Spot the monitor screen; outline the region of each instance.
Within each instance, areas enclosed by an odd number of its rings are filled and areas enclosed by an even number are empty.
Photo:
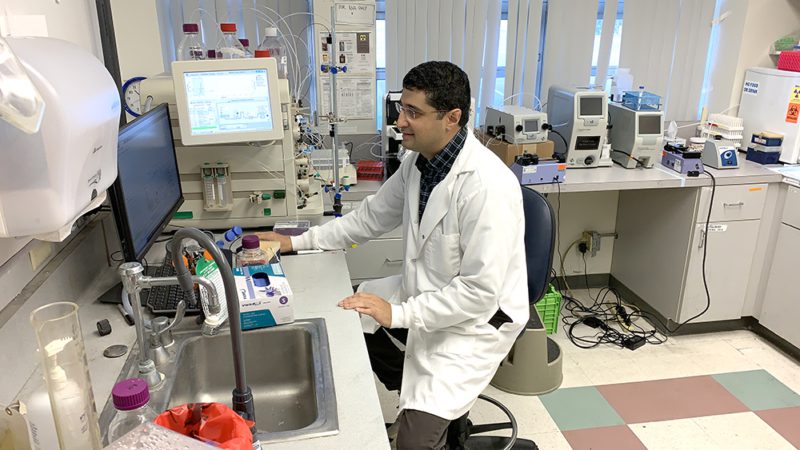
[[[167,105],[162,104],[121,128],[118,143],[118,178],[109,190],[112,206],[121,240],[125,261],[140,261],[169,222],[183,200],[171,125]]]
[[[638,119],[639,123],[638,128],[638,134],[643,135],[660,135],[662,131],[661,130],[661,116],[657,115],[639,115]]]
[[[579,112],[578,116],[582,117],[587,116],[603,116],[603,106],[604,96],[581,96],[579,99]]]
[[[250,69],[184,73],[188,111],[192,135],[270,130],[274,128],[274,119],[271,112],[270,95],[266,69]]]
[[[524,121],[524,125],[523,126],[524,132],[528,133],[535,132],[539,130],[539,120],[537,119],[529,119]]]
[[[277,67],[274,58],[249,58],[239,59],[196,61],[177,61],[172,64],[176,104],[181,132],[181,140],[184,145],[190,145],[274,140],[283,138],[283,121],[280,106],[280,92],[278,88]]]

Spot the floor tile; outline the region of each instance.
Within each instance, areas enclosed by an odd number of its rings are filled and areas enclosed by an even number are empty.
[[[645,446],[649,450],[715,450],[715,443],[693,419],[681,419],[648,423],[632,424],[628,426],[632,431]]]
[[[770,409],[800,406],[800,396],[782,383],[765,370],[755,370],[751,371],[727,373],[712,376],[729,391],[752,410]]]
[[[756,411],[755,413],[789,442],[796,447],[800,449],[800,407],[793,407],[789,408],[784,408]]]
[[[580,387],[574,388],[560,389],[552,393],[541,396],[540,399],[555,422],[562,431],[589,428],[605,427],[625,424],[620,417],[598,391],[595,387]]]
[[[574,450],[648,450],[632,431],[625,425],[597,428],[568,431],[564,431],[564,436]]]
[[[694,418],[693,421],[698,424],[714,443],[716,448],[728,450],[733,449],[764,450],[790,450],[794,447],[753,412]]]
[[[747,407],[738,400],[710,376],[692,377],[600,386],[596,388],[628,424],[634,423],[658,421],[748,411]]]
[[[561,432],[557,431],[558,432],[537,433],[531,434],[521,434],[520,437],[527,439],[533,440],[540,450],[573,450],[569,443]]]

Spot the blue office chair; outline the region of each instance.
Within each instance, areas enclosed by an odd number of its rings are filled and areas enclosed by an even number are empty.
[[[522,192],[525,221],[525,244],[528,284],[528,295],[531,309],[529,322],[500,366],[491,384],[504,391],[524,395],[536,395],[552,391],[560,385],[562,380],[562,354],[557,343],[546,336],[545,328],[534,305],[548,292],[556,235],[555,216],[551,206],[544,196],[533,190],[522,186]],[[467,422],[466,440],[449,448],[506,450],[513,449],[538,449],[532,440],[517,439],[517,425],[513,414],[498,401],[481,394],[479,399],[492,403],[507,415],[509,422],[475,425]],[[478,433],[511,428],[512,437],[484,436],[474,436]]]

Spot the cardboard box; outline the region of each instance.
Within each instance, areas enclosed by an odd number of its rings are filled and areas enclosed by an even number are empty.
[[[554,151],[554,143],[549,140],[542,143],[526,144],[513,144],[491,137],[479,132],[478,135],[479,140],[500,158],[509,167],[513,164],[515,156],[520,155],[524,153],[535,154],[544,159],[552,159]]]
[[[287,279],[281,265],[277,263],[240,267],[234,269],[234,276],[239,296],[241,326],[243,330],[273,326],[294,321],[293,302],[293,295]]]

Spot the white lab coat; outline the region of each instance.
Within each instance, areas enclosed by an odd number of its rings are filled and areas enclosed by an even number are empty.
[[[379,236],[402,224],[405,248],[402,276],[362,284],[362,290],[380,295],[392,304],[392,328],[409,328],[399,409],[417,409],[452,421],[467,412],[490,380],[529,317],[524,239],[524,220],[520,187],[511,171],[470,133],[464,146],[447,176],[432,190],[421,223],[418,219],[420,172],[415,168],[416,153],[410,154],[376,194],[365,199],[357,210],[292,239],[295,249],[342,249]],[[497,329],[487,322],[501,308],[513,320]]]

